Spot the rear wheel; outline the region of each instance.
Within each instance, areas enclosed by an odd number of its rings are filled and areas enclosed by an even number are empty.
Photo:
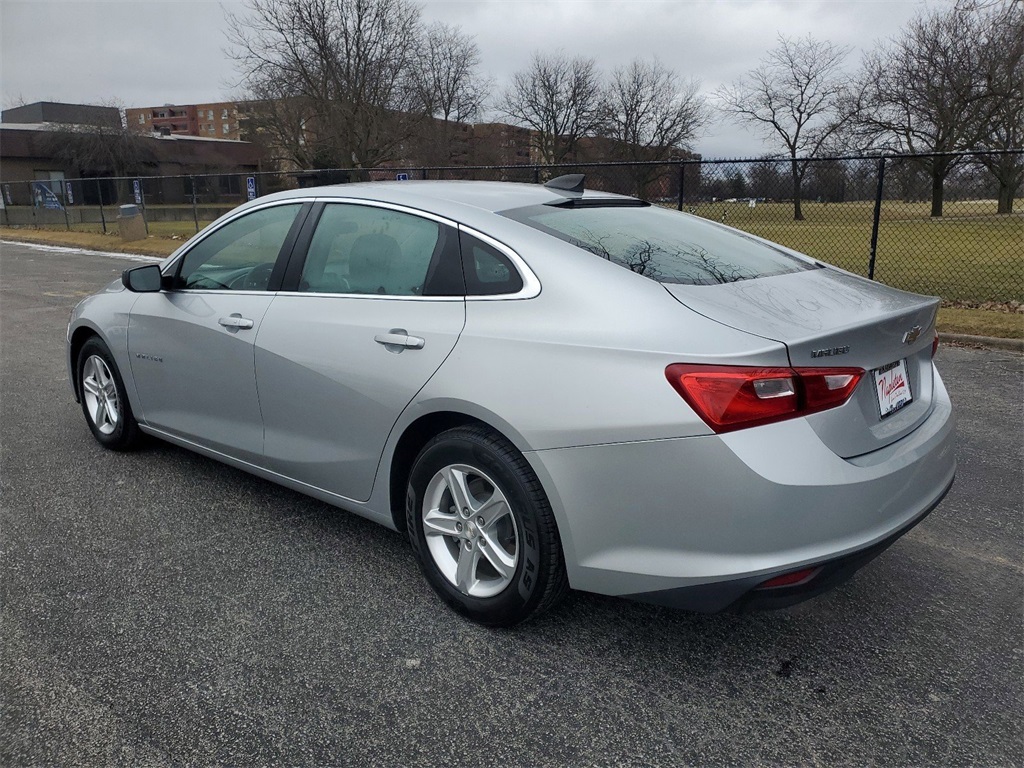
[[[484,625],[505,626],[515,625],[553,606],[568,590],[560,542],[550,506],[536,476],[520,452],[503,437],[484,427],[458,427],[438,435],[425,446],[413,464],[407,495],[407,531],[422,572],[438,595],[456,611]]]
[[[78,356],[78,379],[82,408],[91,431],[100,444],[112,450],[129,450],[137,445],[140,435],[139,429],[126,396],[123,382],[109,349],[99,338],[94,337],[85,342]]]

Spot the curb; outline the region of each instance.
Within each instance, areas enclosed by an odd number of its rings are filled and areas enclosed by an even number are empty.
[[[970,335],[966,334],[946,333],[939,331],[940,342],[951,342],[965,344],[980,345],[988,348],[999,349],[1018,352],[1024,352],[1024,339],[1012,339]]]

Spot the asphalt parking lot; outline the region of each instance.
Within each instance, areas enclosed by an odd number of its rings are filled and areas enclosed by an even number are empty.
[[[65,326],[71,307],[129,265],[121,259],[32,249],[6,243],[0,249],[0,412],[2,419],[0,606],[0,765],[586,765],[755,764],[1020,765],[1024,760],[1024,641],[1024,509],[1024,358],[1013,353],[946,347],[938,361],[959,413],[959,476],[950,495],[931,516],[846,585],[814,601],[783,612],[712,616],[682,613],[577,592],[554,614],[515,630],[487,630],[460,620],[433,598],[401,536],[349,514],[157,441],[135,454],[113,454],[96,445],[69,390],[64,359]]]

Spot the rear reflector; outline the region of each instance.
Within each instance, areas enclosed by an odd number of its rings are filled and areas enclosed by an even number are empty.
[[[774,577],[758,585],[755,589],[767,589],[799,585],[813,578],[822,569],[819,567],[812,567]]]
[[[770,423],[839,406],[847,401],[864,374],[864,370],[857,368],[766,368],[735,366],[672,364],[665,371],[668,381],[705,422],[717,433]]]

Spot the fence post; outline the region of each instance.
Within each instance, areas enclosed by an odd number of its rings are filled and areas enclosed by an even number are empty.
[[[421,171],[421,179],[423,180],[427,180],[428,178],[428,172],[426,168],[422,168]]]
[[[197,200],[194,176],[190,175],[189,177],[192,201],[192,205],[195,229],[197,234],[199,230],[198,222],[197,205]]]
[[[884,185],[884,178],[886,159],[884,156],[878,159],[877,182],[873,215],[868,272],[868,278],[874,280],[874,275],[876,262],[877,244],[882,200]]]
[[[107,228],[103,203],[102,186],[99,179],[97,177],[96,183],[99,205],[103,233],[107,235]],[[83,194],[84,196],[84,189]]]
[[[684,203],[684,188],[685,168],[685,164],[680,163],[679,168],[679,184],[677,210],[682,212]]]
[[[65,220],[66,228],[67,231],[71,231],[68,210],[68,202],[66,194],[65,189],[61,189],[61,198],[63,202],[62,208]],[[64,187],[64,181],[59,182],[61,187]]]
[[[146,212],[144,185],[142,177],[138,178],[139,183],[140,201],[144,224],[147,236],[149,235],[148,218]]]
[[[533,180],[535,184],[540,184],[540,166],[534,166],[533,173]]]

